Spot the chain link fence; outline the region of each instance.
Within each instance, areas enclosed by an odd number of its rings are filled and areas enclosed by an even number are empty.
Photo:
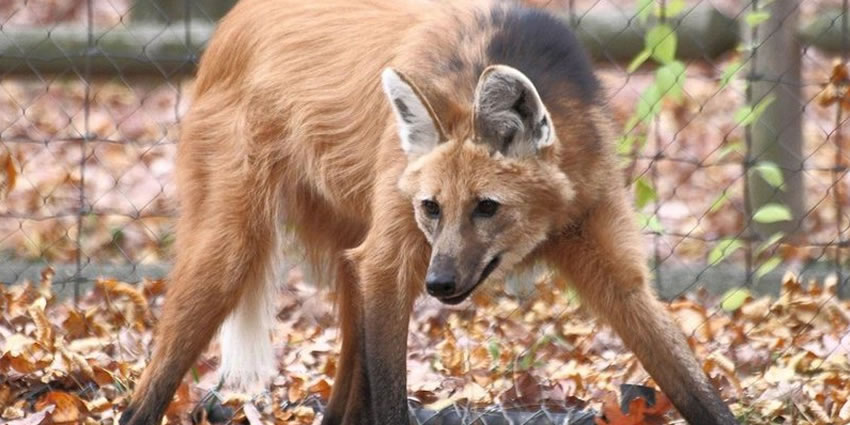
[[[824,368],[837,357],[850,364],[850,321],[843,299],[850,294],[847,233],[850,207],[846,126],[850,101],[848,0],[526,0],[531,5],[551,10],[571,25],[593,56],[621,136],[616,142],[652,256],[653,282],[685,327],[708,372],[745,414],[773,399],[789,400],[787,416],[819,423],[816,415],[837,419],[843,405],[850,422],[850,403],[812,373],[789,366],[803,377],[785,380],[766,374],[785,356],[811,355]],[[190,103],[192,74],[215,23],[232,2],[118,0],[0,1],[0,216],[0,283],[42,282],[44,268],[51,267],[53,290],[91,308],[105,299],[87,297],[92,287],[121,295],[103,281],[138,283],[152,296],[169,269],[175,210],[173,167],[180,118]],[[411,387],[450,375],[461,399],[476,401],[476,392],[459,383],[479,357],[514,364],[504,372],[516,376],[518,370],[541,370],[533,384],[540,398],[601,397],[601,387],[576,378],[588,371],[571,363],[565,350],[602,352],[610,382],[647,382],[636,361],[599,326],[583,327],[580,310],[562,289],[540,298],[540,283],[514,282],[507,288],[519,301],[498,301],[491,311],[503,312],[506,318],[484,324],[466,306],[441,316],[427,300],[416,315],[410,359],[439,359],[434,370],[411,375]],[[286,332],[301,326],[309,315],[311,325],[299,331],[300,339],[326,345],[333,323],[329,310],[318,307],[283,318]],[[281,300],[281,317],[299,301],[312,296],[311,288],[298,287]],[[518,382],[470,377],[485,394],[502,385],[521,393]],[[302,371],[307,350],[287,346],[283,365]],[[421,403],[443,393],[422,385],[411,390]],[[763,306],[743,298],[768,293],[786,300]],[[523,348],[500,348],[500,338],[518,338],[531,344]],[[291,381],[281,384],[291,409],[299,398]],[[549,414],[535,416],[520,423],[556,423]],[[831,400],[813,408],[811,390]],[[324,392],[300,377],[304,392]],[[560,393],[543,383],[542,375],[558,382]],[[837,366],[835,372],[845,383],[850,371]],[[777,323],[794,323],[787,331],[776,330]],[[446,346],[467,354],[456,360]],[[764,340],[784,331],[781,342]],[[722,329],[733,329],[735,337],[722,336]],[[747,393],[749,387],[763,389],[763,394]],[[809,278],[824,285],[805,287]],[[569,366],[572,375],[554,371]],[[553,311],[540,312],[541,301]],[[512,330],[496,331],[495,323]],[[802,382],[818,382],[814,390]],[[435,336],[444,342],[435,350]],[[628,366],[612,373],[617,363]]]

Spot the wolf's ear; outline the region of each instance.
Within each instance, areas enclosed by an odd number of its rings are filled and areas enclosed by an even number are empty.
[[[415,86],[405,76],[390,68],[386,68],[382,73],[382,82],[383,88],[390,101],[398,126],[402,149],[409,155],[420,155],[428,153],[439,143],[445,139],[444,132],[431,107]]]
[[[493,65],[486,68],[480,76],[476,90],[473,108],[473,121],[476,140],[489,145],[495,150],[507,156],[529,156],[554,143],[555,135],[550,116],[542,102],[534,85],[523,73],[511,67],[502,65]]]

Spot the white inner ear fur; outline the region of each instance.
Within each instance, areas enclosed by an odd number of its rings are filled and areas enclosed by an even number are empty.
[[[520,144],[530,144],[536,151],[554,144],[555,136],[552,126],[551,118],[534,85],[527,76],[515,68],[504,65],[491,65],[483,71],[476,89],[474,103],[474,108],[477,120],[482,120],[493,130],[512,128],[518,130],[524,140],[520,140]],[[526,97],[524,102],[532,116],[523,120],[513,108],[522,97]],[[522,149],[519,145],[514,147]]]
[[[386,68],[382,73],[382,82],[383,88],[390,101],[397,123],[402,149],[409,155],[421,155],[430,152],[441,141],[441,132],[429,112],[428,108],[419,97],[413,87],[404,81],[400,75],[390,68]]]

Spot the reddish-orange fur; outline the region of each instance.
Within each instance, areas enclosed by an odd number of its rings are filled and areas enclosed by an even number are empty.
[[[480,20],[505,7],[486,0],[443,2],[412,0],[242,0],[222,21],[200,63],[192,107],[183,122],[177,162],[180,215],[177,230],[177,255],[153,356],[120,423],[137,425],[157,423],[181,379],[227,316],[248,293],[264,290],[281,239],[294,240],[322,278],[333,279],[338,295],[343,348],[324,424],[396,424],[406,422],[405,368],[407,325],[414,300],[422,293],[431,250],[421,217],[414,214],[417,193],[427,193],[444,201],[446,217],[463,217],[466,200],[479,191],[497,191],[514,213],[507,231],[484,224],[466,232],[470,237],[447,236],[439,242],[454,253],[505,246],[504,266],[493,274],[495,280],[538,259],[569,277],[586,303],[616,329],[684,415],[694,424],[727,425],[735,423],[688,349],[684,339],[650,292],[640,240],[618,173],[607,116],[598,102],[580,98],[559,83],[545,88],[552,93],[543,93],[558,140],[532,158],[501,158],[475,139],[471,104],[483,65],[489,65],[484,47],[496,30]],[[400,71],[430,105],[447,141],[427,155],[412,159],[400,149],[397,125],[381,86],[381,71],[389,65]],[[453,72],[439,72],[440,58],[457,57]],[[511,246],[525,247],[514,254]]]

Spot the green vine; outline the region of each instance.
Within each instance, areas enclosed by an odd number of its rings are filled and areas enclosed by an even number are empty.
[[[623,135],[618,141],[617,150],[620,155],[633,155],[639,153],[647,143],[649,127],[658,117],[665,103],[681,104],[687,68],[684,63],[675,58],[678,40],[675,29],[669,22],[683,12],[686,6],[684,0],[637,0],[637,19],[643,24],[648,24],[652,15],[656,18],[647,28],[644,39],[644,48],[629,63],[627,70],[631,74],[649,61],[656,66],[651,83],[641,92],[634,111],[625,124]],[[781,258],[775,254],[775,248],[785,235],[779,232],[757,245],[753,251],[756,262],[754,277],[758,280],[781,264]],[[768,161],[758,161],[750,166],[747,172],[758,176],[774,188],[785,190],[782,170],[775,163]],[[738,250],[747,246],[744,240],[737,238],[728,238],[717,241],[706,257],[708,265],[714,266],[726,259]],[[753,125],[773,101],[773,97],[769,96],[753,104],[741,107],[733,115],[735,122],[740,128]],[[752,220],[761,223],[770,223],[792,220],[792,214],[787,206],[777,203],[762,206],[753,213]],[[657,192],[651,181],[643,176],[636,179],[633,185],[634,197],[638,211],[658,199]],[[736,59],[727,64],[718,81],[720,91],[737,79],[747,64]],[[752,29],[767,21],[771,15],[763,6],[769,4],[769,0],[761,2],[762,7],[747,14],[744,19],[745,24]],[[664,229],[655,214],[638,213],[643,227],[660,234]],[[728,144],[717,153],[719,160],[733,152],[743,153],[745,149],[741,140]],[[709,212],[718,211],[730,201],[724,190],[714,201]],[[741,52],[750,51],[754,46],[742,45],[737,49]],[[750,84],[744,77],[744,84]]]

